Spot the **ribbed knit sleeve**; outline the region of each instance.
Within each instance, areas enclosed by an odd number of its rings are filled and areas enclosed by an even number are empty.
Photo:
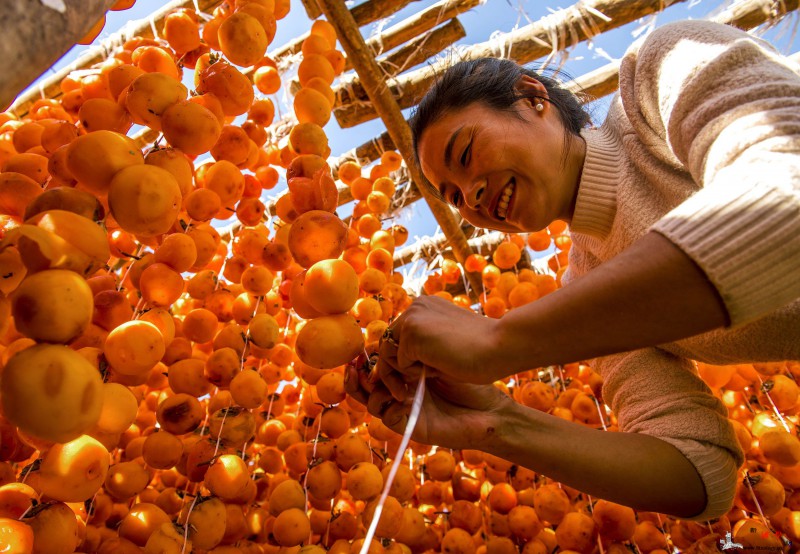
[[[618,172],[621,161],[621,144],[613,129],[607,124],[597,129],[586,129],[581,132],[587,147],[577,200],[571,223],[571,230],[597,237],[603,237],[609,234],[616,212],[617,198]]]
[[[620,91],[627,116],[639,137],[663,163],[688,170],[700,189],[651,227],[677,245],[701,267],[722,296],[733,325],[752,321],[800,297],[800,84],[798,68],[774,52],[770,46],[734,28],[696,20],[666,25],[654,31],[638,50],[631,51],[622,62],[620,75],[635,85]],[[668,151],[657,147],[666,143]]]
[[[692,463],[706,488],[707,506],[701,513],[686,519],[703,520],[719,517],[729,511],[733,503],[738,469],[745,459],[732,426],[727,418],[727,410],[702,381],[691,362],[656,348],[648,348],[597,359],[593,366],[604,378],[603,397],[617,416],[621,431],[650,435],[673,445]]]

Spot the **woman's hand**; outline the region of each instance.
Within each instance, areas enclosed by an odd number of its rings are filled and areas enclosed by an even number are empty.
[[[429,368],[428,376],[441,376],[453,381],[481,384],[492,383],[500,376],[492,365],[493,351],[497,346],[495,335],[497,327],[496,320],[484,317],[464,309],[436,296],[429,296],[416,299],[390,326],[390,339],[382,341],[379,351],[378,374],[398,400],[404,399],[403,389],[404,382],[418,380],[423,365]]]
[[[433,444],[455,449],[480,449],[496,431],[503,409],[514,401],[492,385],[478,385],[454,382],[443,378],[428,378],[421,412],[411,439],[424,444]],[[358,370],[353,366],[348,366],[345,375],[345,388],[348,393],[367,407],[370,414],[381,419],[386,426],[398,433],[403,433],[407,423],[416,383],[410,384],[410,395],[402,402],[397,402],[383,384],[377,383],[370,393],[363,378],[359,380]]]

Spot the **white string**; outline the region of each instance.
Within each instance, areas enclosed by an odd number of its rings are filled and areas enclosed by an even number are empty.
[[[151,30],[155,39],[159,39],[159,35],[155,22],[155,12],[154,12],[150,14],[149,21],[151,29]]]
[[[181,550],[181,554],[184,554],[187,544],[190,525],[189,522],[189,518],[194,508],[197,501],[199,495],[195,494],[192,504],[189,509],[185,523],[185,527],[183,545]]]
[[[199,5],[199,4],[198,0],[193,0],[195,11],[200,17],[206,21],[210,21],[213,17],[212,15],[202,11]]]
[[[597,398],[593,395],[592,394],[592,398],[597,408],[601,423],[604,431],[608,431],[607,426],[605,420],[606,418],[604,413]]]
[[[764,514],[759,503],[752,486],[750,482],[749,472],[746,469],[744,473],[745,474],[744,481],[747,486],[754,503],[761,518],[765,526],[769,529],[772,529]]]
[[[372,540],[375,534],[381,515],[384,503],[385,503],[406,449],[421,412],[425,389],[425,371],[423,370],[419,380],[406,427],[395,457],[385,483],[384,488],[376,506],[371,523],[361,547],[359,554],[367,554]]]
[[[758,376],[759,382],[762,390],[772,406],[773,410],[777,417],[780,421],[787,433],[792,433],[783,416],[778,409],[776,405],[772,399],[768,391],[763,389],[763,381],[760,376]]]

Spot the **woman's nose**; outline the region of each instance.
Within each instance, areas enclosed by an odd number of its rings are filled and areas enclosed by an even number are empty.
[[[470,208],[477,211],[487,186],[487,181],[484,179],[474,183],[467,192],[465,199],[465,201]]]

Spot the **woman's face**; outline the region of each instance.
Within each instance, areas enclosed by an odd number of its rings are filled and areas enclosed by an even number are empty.
[[[507,232],[531,232],[543,229],[555,219],[570,221],[585,151],[583,141],[569,135],[574,142],[564,163],[565,133],[556,108],[546,101],[541,101],[544,109],[537,111],[534,107],[538,100],[519,100],[513,108],[517,113],[503,113],[478,102],[445,114],[424,130],[417,146],[423,173],[446,201],[456,207],[464,218],[475,226]]]

